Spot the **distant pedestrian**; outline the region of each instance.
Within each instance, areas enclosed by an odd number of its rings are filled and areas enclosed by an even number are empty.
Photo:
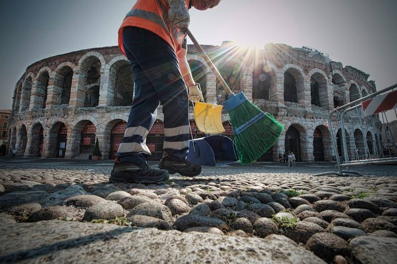
[[[288,161],[288,167],[293,167],[295,163],[296,158],[295,157],[294,153],[292,151],[290,152],[289,153],[287,157]]]
[[[16,155],[17,151],[15,145],[13,148],[12,146],[11,153],[12,157],[14,158]]]
[[[295,154],[292,152],[291,151],[292,158],[292,162],[293,166],[295,166],[296,160]]]

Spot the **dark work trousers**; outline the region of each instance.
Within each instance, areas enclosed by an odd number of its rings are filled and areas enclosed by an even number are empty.
[[[186,87],[181,75],[176,54],[172,47],[160,37],[153,33],[147,30],[135,27],[126,27],[123,34],[124,46],[127,57],[131,64],[132,68],[134,84],[134,97],[123,139],[119,147],[117,155],[121,163],[126,162],[133,162],[138,163],[145,161],[145,157],[151,154],[146,144],[146,138],[156,119],[157,112],[156,110],[161,103],[164,115],[164,138],[163,151],[168,155],[181,159],[185,159],[188,147],[188,141],[190,138],[190,130],[188,116],[188,96]]]

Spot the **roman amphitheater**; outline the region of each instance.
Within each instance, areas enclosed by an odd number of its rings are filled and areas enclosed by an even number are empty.
[[[10,149],[15,149],[18,155],[27,157],[36,156],[48,158],[64,158],[87,159],[91,157],[94,146],[98,141],[102,159],[113,159],[123,134],[133,96],[133,77],[128,61],[122,56],[117,47],[105,47],[77,51],[44,59],[29,66],[16,85],[13,99],[12,114],[10,122]],[[375,82],[368,80],[369,75],[351,66],[345,66],[328,58],[324,53],[308,48],[295,48],[282,44],[269,44],[256,51],[242,49],[230,42],[225,42],[218,46],[203,46],[215,61],[223,75],[234,91],[243,91],[249,99],[265,111],[272,113],[277,119],[285,125],[285,129],[278,141],[271,150],[262,157],[263,161],[276,160],[285,152],[294,151],[298,161],[329,161],[335,159],[335,154],[332,150],[328,118],[331,109],[376,91]],[[376,118],[363,120],[357,116],[349,116],[345,125],[348,154],[351,158],[358,157],[375,157],[381,154],[381,123]],[[194,47],[189,46],[188,58],[195,80],[201,84],[206,102],[221,104],[227,97],[211,71]],[[147,139],[147,143],[152,153],[152,159],[159,159],[162,151],[163,123],[161,106],[158,110],[157,120]],[[226,113],[223,120],[227,135],[233,137],[231,127]],[[191,114],[192,135],[196,138],[203,136],[197,129]],[[341,128],[336,135],[339,154],[341,149]]]

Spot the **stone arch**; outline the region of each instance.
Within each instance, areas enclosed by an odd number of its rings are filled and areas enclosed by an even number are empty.
[[[343,152],[342,133],[342,132],[341,128],[339,128],[336,135],[337,151],[336,155],[339,155],[342,161],[344,156]],[[351,145],[350,136],[347,130],[345,128],[345,139],[347,150],[347,156],[348,154],[350,161],[352,156],[351,151]]]
[[[108,105],[113,106],[128,106],[132,105],[133,96],[134,92],[134,85],[132,69],[131,64],[123,56],[119,56],[110,61],[108,96]]]
[[[43,126],[39,121],[32,126],[30,134],[31,134],[31,143],[30,148],[28,153],[30,157],[31,156],[39,157],[43,156],[44,152],[43,153],[44,147],[44,131]]]
[[[364,158],[365,156],[365,146],[364,137],[362,132],[360,128],[359,130],[358,128],[354,130],[354,137],[355,143],[356,149],[355,147],[356,153],[356,155],[358,159]]]
[[[69,105],[73,80],[73,76],[75,72],[76,67],[73,63],[69,62],[65,62],[60,64],[55,71],[54,81],[53,96],[53,105]]]
[[[206,61],[200,56],[192,54],[188,54],[188,58],[187,56],[188,61],[195,60],[193,61],[197,61],[199,62],[204,66],[202,70],[206,72],[204,73],[207,74],[211,73],[211,71],[209,67],[207,65]]]
[[[326,74],[322,71],[318,69],[313,69],[309,74],[310,78],[311,98],[311,104],[314,105],[324,108],[328,109],[329,108],[328,87],[328,83]]]
[[[88,159],[92,153],[93,149],[95,145],[96,135],[96,125],[92,121],[84,119],[86,120],[81,120],[76,123],[73,127],[72,132],[72,157],[77,157],[85,159]]]
[[[67,127],[64,122],[59,121],[55,121],[57,122],[54,122],[49,131],[48,138],[48,152],[47,156],[50,157],[56,157],[63,158],[65,157],[67,141],[69,132]]]
[[[101,53],[94,51],[89,51],[80,58],[78,64],[79,68],[81,69],[82,66],[85,61],[91,57],[93,57],[97,58],[100,62],[103,67],[106,63],[106,62],[103,55]]]
[[[150,157],[151,160],[158,160],[161,158],[162,154],[164,137],[164,124],[162,120],[157,119],[154,124],[149,133],[147,137],[147,145],[152,154]]]
[[[127,124],[126,120],[120,119],[116,119],[111,121],[106,125],[104,135],[105,148],[103,152],[111,159],[115,159],[116,158],[115,154],[117,153],[119,144],[120,144],[124,136],[124,132]]]
[[[207,74],[206,64],[203,63],[199,60],[193,59],[188,60],[188,61],[193,77],[194,81],[197,83],[199,83],[203,94],[204,99],[206,102],[207,94],[207,78],[206,74]]]
[[[18,146],[17,147],[17,154],[20,155],[24,155],[26,149],[27,143],[27,130],[26,125],[22,124],[20,128],[19,127],[18,138],[17,142],[19,142]]]
[[[342,73],[339,71],[334,71],[332,75],[332,79],[331,81],[333,85],[333,98],[334,106],[335,108],[343,105],[346,104],[346,87],[345,89],[346,84],[346,80]]]
[[[287,102],[292,102],[296,103],[303,104],[305,99],[304,92],[305,88],[304,87],[304,74],[302,70],[297,66],[289,64],[285,66],[283,71],[284,73],[284,101]]]
[[[86,107],[94,107],[98,106],[99,102],[101,81],[101,75],[103,72],[103,68],[105,64],[105,60],[101,54],[97,52],[89,52],[80,59],[79,64],[79,91],[78,93],[82,98],[81,106]]]
[[[373,135],[369,130],[366,135],[366,144],[367,142],[368,150],[370,155],[374,155],[375,153],[375,146],[374,142]]]
[[[46,108],[48,93],[48,89],[50,80],[51,70],[47,67],[41,69],[37,76],[34,95],[33,100],[33,108],[44,109]]]
[[[18,128],[15,127],[11,128],[10,137],[9,151],[11,151],[15,149],[16,149],[17,135],[17,129]]]
[[[271,100],[276,98],[277,90],[277,82],[276,71],[275,67],[271,65],[268,61],[262,61],[254,66],[253,77],[253,99],[260,99]]]
[[[302,125],[294,123],[289,126],[285,133],[285,153],[287,154],[291,151],[295,154],[296,160],[299,161],[305,160],[306,156],[304,152],[305,148],[306,141],[306,130]]]
[[[357,85],[358,84],[352,83],[351,82],[349,89],[349,96],[350,102],[352,102],[360,98],[361,96],[360,90],[359,89]]]
[[[244,58],[242,53],[237,53],[237,46],[235,46],[222,51],[223,53],[221,57],[215,62],[218,67],[218,69],[226,82],[234,93],[240,93],[243,89],[242,79],[243,73],[247,68],[243,69],[243,64]],[[216,92],[217,102],[221,104],[230,97],[229,96],[224,89],[222,85],[218,79],[216,79]]]
[[[377,147],[378,153],[378,154],[381,158],[383,155],[383,147],[381,139],[381,134],[377,133],[375,133],[375,142]]]
[[[13,111],[17,113],[18,112],[19,112],[21,102],[22,92],[22,84],[23,83],[19,82],[16,87],[14,95],[14,104]]]
[[[369,94],[366,88],[364,87],[362,87],[361,90],[362,97],[364,97],[368,95]]]
[[[315,128],[315,129],[313,133],[313,152],[314,160],[317,161],[330,161],[332,158],[331,151],[332,147],[331,142],[330,133],[328,129],[329,128],[324,125],[320,125]]]
[[[29,74],[25,80],[24,80],[23,84],[20,109],[21,112],[29,110],[31,97],[33,85],[33,79],[34,81],[33,74]]]

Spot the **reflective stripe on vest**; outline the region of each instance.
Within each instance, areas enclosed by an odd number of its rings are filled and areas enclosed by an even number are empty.
[[[162,17],[155,13],[148,11],[137,9],[133,9],[127,13],[126,17],[136,17],[145,19],[155,23],[159,25],[168,32],[169,32],[168,28],[165,23]]]

